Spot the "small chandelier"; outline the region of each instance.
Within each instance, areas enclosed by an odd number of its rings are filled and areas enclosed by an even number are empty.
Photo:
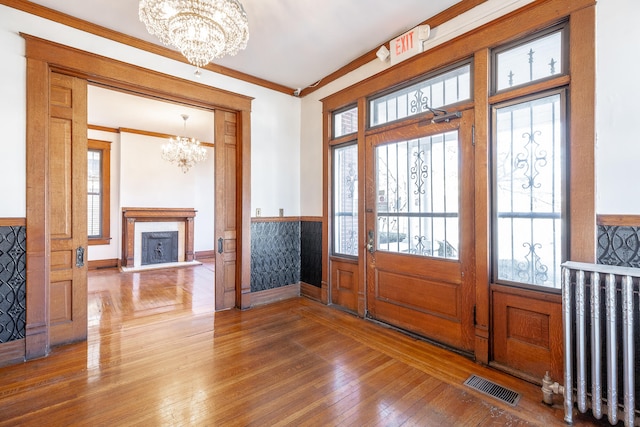
[[[194,138],[190,138],[182,136],[176,136],[162,145],[162,158],[167,161],[177,164],[185,174],[196,163],[205,160],[207,156],[207,153],[205,147],[201,146],[199,141]],[[181,114],[184,121],[184,128],[186,134],[186,123],[189,117],[187,114]]]
[[[199,68],[204,67],[213,59],[235,54],[246,47],[249,36],[247,15],[239,0],[139,0],[139,17],[151,34],[155,35],[167,46],[171,45],[179,49],[189,62]]]

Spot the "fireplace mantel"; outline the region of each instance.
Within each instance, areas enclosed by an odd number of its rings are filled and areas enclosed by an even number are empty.
[[[196,214],[196,210],[192,208],[144,208],[128,207],[122,209],[122,238],[122,255],[121,266],[129,268],[134,266],[134,254],[135,222],[185,222],[185,239],[184,246],[185,250],[184,259],[189,262],[194,261],[194,218]]]

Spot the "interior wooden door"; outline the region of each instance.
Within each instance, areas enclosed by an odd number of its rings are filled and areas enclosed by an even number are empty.
[[[366,142],[366,183],[365,206],[367,241],[367,308],[371,317],[464,351],[473,351],[473,309],[475,298],[473,275],[473,182],[472,111],[465,111],[461,119],[439,124],[414,124],[368,136]]]
[[[51,346],[87,338],[87,265],[86,261],[87,233],[87,85],[85,80],[57,73],[51,71],[50,78],[48,165],[47,171],[48,177],[50,257],[49,292],[49,338]]]
[[[214,115],[215,127],[215,229],[216,243],[215,304],[216,310],[220,310],[232,308],[236,305],[237,239],[237,151],[237,119],[235,113],[216,110]]]

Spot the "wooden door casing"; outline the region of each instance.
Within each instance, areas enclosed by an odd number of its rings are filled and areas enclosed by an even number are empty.
[[[377,145],[458,130],[459,170],[459,224],[460,244],[458,261],[381,251],[367,252],[366,261],[367,305],[370,316],[466,352],[473,352],[474,342],[473,307],[475,300],[473,245],[473,153],[472,138],[473,110],[466,110],[461,119],[448,123],[434,124],[427,127],[413,124],[367,137],[365,208],[366,230],[376,230],[377,216],[375,149]]]
[[[87,266],[86,262],[87,236],[87,89],[86,80],[53,72],[50,72],[48,167],[47,171],[49,196],[50,271],[49,278],[49,344],[54,345],[86,339],[87,333]]]

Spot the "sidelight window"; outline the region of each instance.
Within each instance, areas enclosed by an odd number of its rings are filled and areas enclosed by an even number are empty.
[[[498,105],[493,108],[494,131],[493,153],[494,193],[494,267],[496,282],[511,282],[555,288],[560,288],[560,266],[564,253],[563,237],[564,197],[563,181],[565,152],[565,109],[564,90],[504,105]]]
[[[356,143],[333,147],[333,184],[334,188],[333,213],[333,253],[337,255],[358,256],[358,156],[358,152]]]

